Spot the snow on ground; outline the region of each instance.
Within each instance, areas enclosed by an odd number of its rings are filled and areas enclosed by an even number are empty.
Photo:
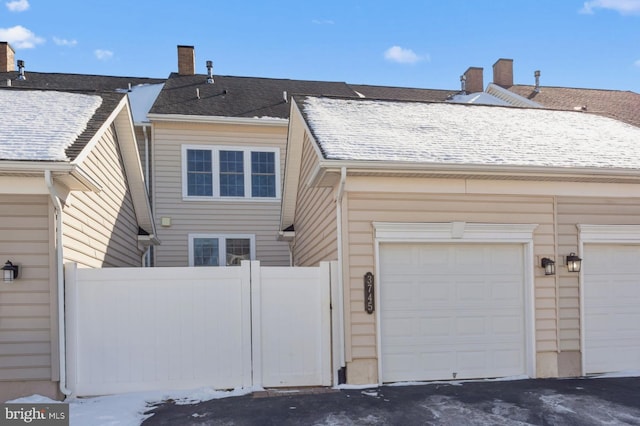
[[[244,388],[231,391],[218,391],[207,387],[188,391],[155,391],[86,398],[75,398],[69,401],[70,407],[71,426],[138,426],[147,418],[154,414],[144,414],[154,406],[170,399],[178,405],[194,404],[215,399],[246,395],[264,389],[258,388]],[[493,408],[488,412],[481,407],[463,403],[448,396],[431,395],[421,404],[430,419],[438,424],[438,419],[446,419],[447,422],[483,425],[523,425],[529,410],[499,400],[493,401]],[[568,413],[586,424],[621,424],[640,417],[640,410],[630,410],[614,403],[605,403],[591,396],[562,395],[551,392],[536,396],[540,402],[557,414],[559,420]],[[368,385],[339,385],[337,389],[361,389],[364,396],[379,397],[378,384]],[[61,403],[39,395],[7,401],[13,403]],[[612,377],[640,377],[640,371],[626,371],[624,372],[590,376],[594,379]],[[318,424],[332,425],[345,424],[339,414],[327,414],[326,422]],[[425,382],[401,382],[393,385],[400,386],[425,385]],[[506,378],[474,381],[499,381],[524,379],[520,376]],[[451,382],[436,382],[462,386],[470,380]],[[362,422],[370,424],[373,419],[362,418]]]
[[[230,391],[218,391],[208,388],[195,389],[197,390],[164,392],[160,391],[134,393],[87,398],[75,398],[69,401],[70,421],[70,426],[138,426],[147,418],[154,414],[144,414],[155,405],[167,400],[172,400],[178,405],[193,404],[210,400],[245,395],[257,390],[249,388]],[[10,403],[47,403],[56,404],[61,402],[38,395],[31,396],[8,401]]]

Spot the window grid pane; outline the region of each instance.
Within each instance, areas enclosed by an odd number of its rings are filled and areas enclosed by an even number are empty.
[[[244,197],[244,164],[243,159],[244,153],[241,151],[220,151],[220,196],[239,197]]]
[[[194,266],[219,266],[219,242],[217,238],[194,238]]]
[[[251,167],[252,174],[251,178],[252,188],[252,197],[276,197],[276,183],[275,166],[275,152],[251,152]]]
[[[226,240],[226,265],[231,266],[240,265],[242,260],[251,260],[250,245],[250,239],[234,239],[230,238]]]
[[[212,156],[210,150],[187,150],[187,193],[191,196],[212,196],[212,192],[213,188],[212,183]]]

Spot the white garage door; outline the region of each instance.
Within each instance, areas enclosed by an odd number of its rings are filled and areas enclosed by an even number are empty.
[[[382,382],[500,377],[525,374],[525,319],[523,246],[519,244],[387,244],[380,245],[380,310]]]
[[[640,370],[640,246],[634,245],[610,244],[603,245],[595,244],[585,244],[584,249],[583,275],[584,279],[584,347],[585,374],[632,370]]]

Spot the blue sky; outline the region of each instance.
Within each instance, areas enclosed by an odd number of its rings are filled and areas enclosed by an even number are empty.
[[[534,70],[541,70],[541,85],[631,90],[640,93],[640,0],[416,0],[408,1],[348,0],[216,1],[192,0],[177,2],[154,0],[0,0],[0,41],[8,41],[16,50],[16,59],[24,59],[27,72],[34,71],[152,77],[166,77],[177,69],[176,45],[195,46],[197,72],[206,74],[205,60],[213,60],[215,74],[337,81],[362,84],[451,89],[459,89],[459,76],[470,66],[484,67],[484,85],[492,80],[492,65],[499,58],[513,58],[515,83],[534,84]]]

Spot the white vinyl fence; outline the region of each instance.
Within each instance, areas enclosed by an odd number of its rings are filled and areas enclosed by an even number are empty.
[[[289,268],[261,267],[257,261],[244,261],[240,267],[185,268],[129,268],[81,269],[72,264],[66,265],[67,363],[67,385],[77,396],[98,395],[150,390],[187,389],[207,386],[219,389],[258,386],[266,387],[332,385],[330,295],[331,277],[335,272],[335,263],[323,263],[319,267]]]

